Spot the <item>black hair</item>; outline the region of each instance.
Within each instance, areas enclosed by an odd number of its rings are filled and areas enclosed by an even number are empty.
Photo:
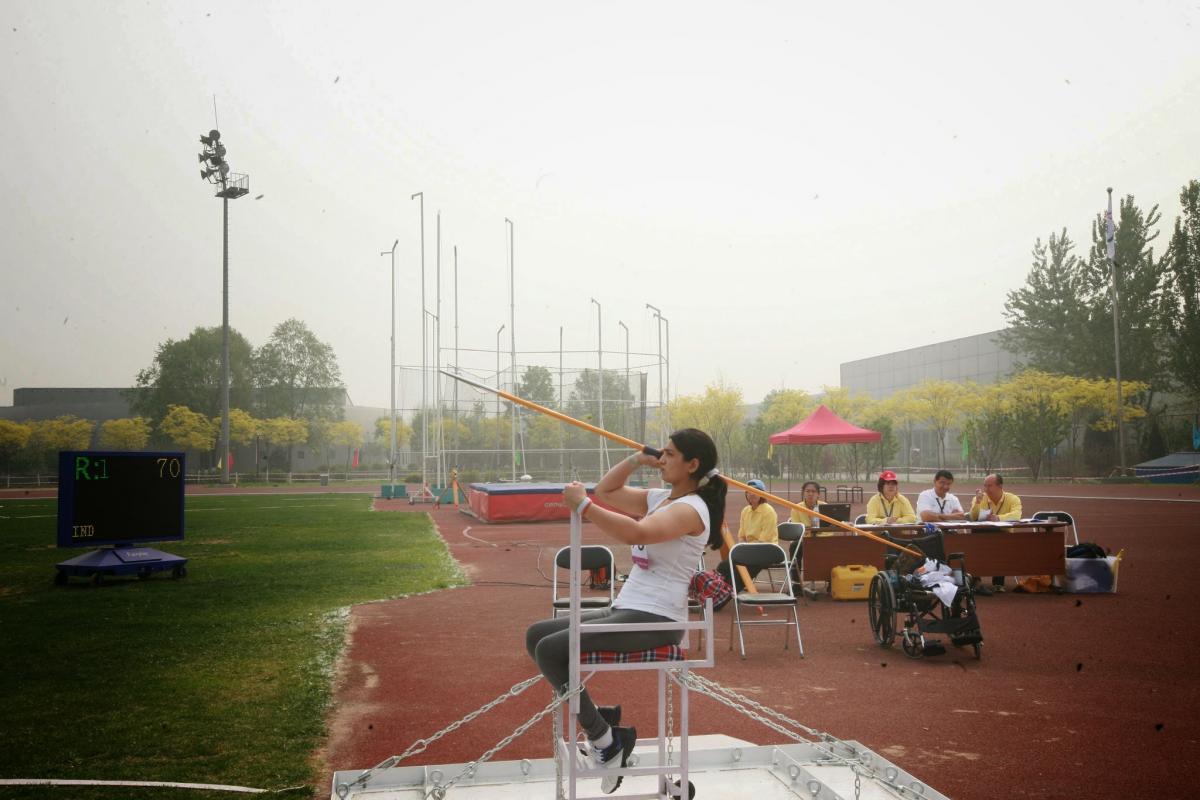
[[[996,484],[999,486],[1003,486],[1004,480],[1002,475],[998,473],[993,473],[996,480]]]
[[[698,459],[698,468],[688,476],[699,484],[717,464],[718,456],[715,444],[709,435],[702,431],[694,428],[683,428],[672,433],[669,438],[684,460]],[[724,521],[725,503],[728,486],[720,476],[713,476],[697,487],[695,492],[704,502],[709,512],[709,534],[707,545],[715,551],[724,543],[721,529]]]
[[[877,482],[877,492],[882,494],[884,485],[887,482],[894,482],[899,483],[895,480],[891,481],[885,481],[881,476]]]
[[[813,486],[819,493],[821,488],[819,483],[815,481],[807,481],[803,483],[801,490],[802,494],[809,486]]]
[[[944,469],[939,469],[934,476],[934,481],[944,478],[953,481],[954,477],[952,473],[948,470]]]

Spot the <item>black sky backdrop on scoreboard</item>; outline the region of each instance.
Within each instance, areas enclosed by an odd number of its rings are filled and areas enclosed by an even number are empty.
[[[91,547],[159,541],[177,541],[184,539],[184,477],[186,473],[185,453],[179,452],[129,452],[61,451],[59,455],[58,547]]]

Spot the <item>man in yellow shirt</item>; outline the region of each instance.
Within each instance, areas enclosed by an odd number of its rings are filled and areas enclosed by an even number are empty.
[[[744,492],[748,504],[741,512],[737,539],[741,542],[757,542],[778,543],[778,518],[775,509],[760,497],[749,492]],[[729,564],[727,560],[722,560],[716,569],[727,581],[731,581]],[[765,491],[765,484],[759,479],[747,480],[747,485]],[[747,568],[752,579],[761,570],[757,568]]]
[[[1009,521],[1020,520],[1022,516],[1022,504],[1019,496],[1003,491],[1003,477],[998,474],[988,474],[984,480],[983,487],[977,491],[968,516],[969,520],[982,521],[992,520]],[[1005,576],[993,576],[991,591],[984,586],[977,587],[977,593],[984,595],[1004,591]]]

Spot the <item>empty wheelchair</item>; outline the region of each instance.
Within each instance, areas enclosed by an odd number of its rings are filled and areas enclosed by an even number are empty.
[[[889,648],[898,634],[906,656],[914,658],[945,653],[945,647],[940,640],[929,637],[938,634],[946,635],[953,646],[972,646],[976,660],[981,658],[983,638],[977,617],[972,582],[961,553],[945,555],[943,538],[940,532],[913,539],[903,539],[884,534],[889,540],[924,554],[923,559],[900,551],[890,552],[885,558],[885,569],[875,575],[870,586],[868,600],[868,617],[876,642]],[[925,557],[949,566],[950,571],[943,583],[953,585],[953,596],[949,604],[940,600],[933,587],[923,585],[917,571],[924,566]],[[943,594],[949,594],[949,586],[942,586]]]

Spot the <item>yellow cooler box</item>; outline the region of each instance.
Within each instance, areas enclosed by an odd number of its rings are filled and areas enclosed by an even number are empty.
[[[831,593],[834,600],[867,600],[871,581],[878,571],[876,567],[864,565],[846,565],[833,568],[831,578]]]

